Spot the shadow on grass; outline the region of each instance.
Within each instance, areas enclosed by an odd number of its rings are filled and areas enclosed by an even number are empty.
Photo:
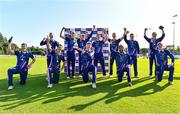
[[[15,89],[11,91],[8,91],[6,86],[7,80],[0,80],[0,84],[2,85],[0,91],[0,102],[9,102],[2,105],[0,105],[0,107],[3,107],[3,110],[6,110],[15,108],[25,104],[32,103],[40,100],[44,100],[41,104],[45,104],[59,101],[69,97],[82,96],[87,96],[94,95],[100,93],[107,93],[107,95],[99,99],[93,101],[86,104],[76,105],[68,108],[73,110],[78,111],[85,109],[85,108],[102,100],[105,100],[105,103],[111,103],[124,97],[133,97],[152,94],[162,90],[166,88],[169,85],[165,85],[162,87],[158,86],[155,82],[149,83],[145,85],[120,93],[115,93],[120,89],[126,87],[127,87],[127,82],[125,81],[121,82],[123,83],[118,83],[116,78],[112,78],[105,80],[101,81],[101,77],[97,79],[100,82],[97,82],[97,86],[96,90],[91,88],[91,83],[88,83],[84,84],[81,79],[74,79],[66,80],[65,78],[65,74],[62,75],[60,79],[60,83],[56,85],[51,89],[46,89],[47,83],[45,79],[45,74],[39,74],[35,75],[30,75],[30,77],[28,77],[27,83],[25,87],[18,85],[18,81],[19,77],[14,79],[15,85]],[[141,78],[139,79],[133,79],[133,85],[149,80],[148,78]],[[145,92],[153,88],[153,92],[147,93]]]

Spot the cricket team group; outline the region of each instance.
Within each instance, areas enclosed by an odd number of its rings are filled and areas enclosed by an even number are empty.
[[[69,31],[67,35],[63,35],[65,28],[64,26],[60,32],[60,38],[64,39],[67,44],[67,48],[65,50],[66,55],[62,52],[63,46],[56,41],[53,37],[53,33],[49,33],[49,35],[40,42],[40,45],[46,45],[47,49],[47,79],[46,77],[47,83],[47,88],[52,88],[53,84],[57,84],[59,82],[60,72],[64,69],[65,63],[66,58],[67,70],[67,74],[66,79],[75,78],[75,51],[79,52],[78,53],[79,63],[79,75],[85,83],[92,80],[92,88],[96,88],[96,77],[97,67],[98,61],[102,68],[102,73],[105,79],[106,77],[105,62],[103,54],[103,45],[108,41],[110,45],[110,62],[109,77],[115,76],[117,75],[118,80],[120,83],[123,79],[123,75],[127,76],[128,86],[132,86],[131,73],[130,66],[133,65],[134,71],[134,77],[138,79],[137,63],[137,59],[140,53],[140,49],[139,44],[134,38],[134,34],[129,32],[126,28],[122,29],[124,30],[123,34],[121,38],[116,38],[116,33],[112,33],[112,38],[108,38],[107,30],[103,29],[102,34],[98,34],[98,33],[96,28],[94,24],[91,33],[85,32],[81,34],[77,39],[75,31]],[[157,38],[157,33],[154,31],[149,39],[146,34],[148,30],[146,27],[144,30],[144,38],[149,44],[149,77],[152,77],[153,71],[153,64],[155,64],[155,72],[156,79],[159,83],[162,79],[164,71],[169,71],[168,83],[171,85],[173,84],[174,64],[174,56],[165,48],[161,42],[165,38],[164,27],[159,25],[159,29],[163,32],[160,38]],[[11,48],[12,40],[12,36],[8,41],[8,49],[9,53],[17,56],[17,63],[15,67],[9,68],[7,72],[8,76],[8,90],[12,90],[14,88],[13,83],[13,74],[20,74],[20,82],[19,80],[20,85],[26,84],[28,73],[28,69],[32,67],[36,60],[33,54],[27,50],[27,44],[22,42],[20,50],[12,50]],[[113,74],[113,66],[115,60],[116,62],[116,73],[117,74]],[[123,39],[127,45],[127,50],[125,50],[124,46],[120,43]],[[93,34],[96,34],[96,37],[94,41],[91,40]],[[168,64],[168,58],[171,58],[171,63]],[[29,63],[30,58],[33,60]],[[79,46],[75,46],[76,43]]]

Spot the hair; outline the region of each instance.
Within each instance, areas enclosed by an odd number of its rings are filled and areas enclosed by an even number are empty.
[[[22,43],[21,46],[26,45],[27,47],[27,44],[26,43]]]
[[[59,47],[63,47],[60,43],[58,46]]]
[[[130,35],[134,35],[132,32]]]

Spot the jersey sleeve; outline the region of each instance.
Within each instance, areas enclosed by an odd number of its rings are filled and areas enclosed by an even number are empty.
[[[20,52],[18,51],[14,51],[14,53],[16,56],[19,55]]]
[[[162,34],[162,36],[156,40],[158,41],[156,42],[160,42],[164,39],[165,35],[166,34]]]
[[[41,46],[46,45],[48,43],[46,41],[42,40],[40,43]]]
[[[127,45],[129,42],[129,40],[127,40],[127,35],[125,35],[124,37],[124,41],[126,42]]]
[[[147,42],[150,43],[151,41],[152,40],[145,35],[144,37]]]
[[[174,57],[172,53],[171,53],[167,50],[165,50],[165,51],[170,58],[171,58],[171,62],[174,63]]]
[[[31,59],[34,59],[34,56],[30,51],[29,56]]]

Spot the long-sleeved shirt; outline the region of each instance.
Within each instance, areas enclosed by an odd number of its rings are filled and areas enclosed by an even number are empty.
[[[79,48],[83,49],[88,41],[89,41],[92,36],[93,32],[93,30],[87,37],[85,40],[81,40],[79,39],[77,40],[78,48]]]
[[[56,67],[60,68],[60,64],[62,60],[64,63],[65,59],[63,54],[59,55],[58,54],[56,50],[54,48],[50,53],[52,57],[50,65],[50,67]]]
[[[174,63],[174,57],[168,50],[164,49],[160,50],[156,48],[157,47],[152,44],[154,43],[150,43],[150,46],[153,50],[155,54],[156,60],[157,65],[168,65],[168,55],[171,59],[171,62]]]
[[[119,43],[123,40],[121,38],[114,40],[112,39],[108,39],[108,40],[110,43],[110,50],[112,54],[113,50],[116,51],[118,51],[118,49]]]
[[[165,35],[166,34],[161,34],[163,35],[159,38],[158,38],[155,40],[153,42],[152,41],[152,39],[147,37],[146,34],[144,37],[149,44],[151,43],[151,41],[153,43],[153,47],[156,47],[158,43],[159,42],[160,42],[164,39]],[[149,45],[150,49],[149,50],[149,54],[152,55],[154,54],[153,48]]]
[[[139,43],[135,40],[127,40],[127,35],[125,35],[124,38],[125,41],[128,46],[128,51],[129,55],[134,55],[134,56],[140,53]]]
[[[57,49],[55,48],[59,46],[59,42],[57,42],[57,41],[52,39],[53,40],[50,40],[51,49]],[[47,41],[43,40],[40,42],[41,47],[43,45],[47,45]]]

